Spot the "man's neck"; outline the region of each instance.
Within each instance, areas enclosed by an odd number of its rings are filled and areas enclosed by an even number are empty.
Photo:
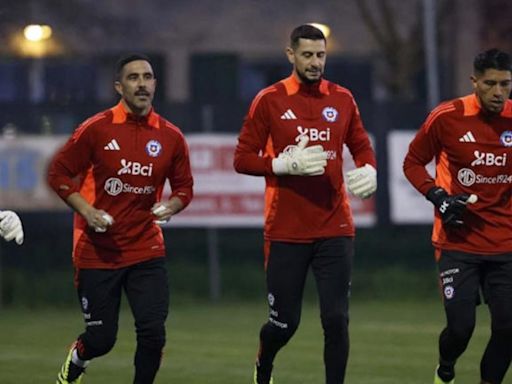
[[[131,114],[138,117],[146,117],[151,109],[151,106],[145,109],[139,109],[129,105],[126,101],[127,100],[122,99],[121,101],[127,113]]]

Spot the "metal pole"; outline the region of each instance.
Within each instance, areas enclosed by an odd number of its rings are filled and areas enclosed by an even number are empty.
[[[219,256],[218,235],[218,229],[214,227],[208,227],[207,230],[208,255],[209,275],[209,285],[210,297],[211,301],[218,301],[221,295],[220,260]]]
[[[4,309],[3,308],[3,272],[2,253],[2,246],[0,246],[0,310]]]
[[[425,63],[427,78],[427,103],[429,110],[431,110],[438,105],[440,100],[439,83],[438,66],[437,68],[438,58],[436,32],[436,0],[423,0],[423,14],[424,36],[425,59]]]
[[[210,299],[213,301],[219,301],[221,294],[221,279],[220,274],[221,274],[219,249],[218,240],[218,229],[215,227],[207,227],[207,234],[208,261],[209,271],[209,289]],[[206,104],[207,105],[202,105],[201,110],[202,130],[205,132],[213,132],[214,128],[214,111],[212,105]]]

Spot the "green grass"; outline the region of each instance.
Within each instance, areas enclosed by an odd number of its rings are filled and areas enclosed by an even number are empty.
[[[235,384],[250,383],[260,327],[266,315],[265,303],[246,302],[213,304],[202,302],[180,302],[171,306],[171,313],[168,323],[168,342],[163,362],[156,383],[218,384]],[[436,301],[353,301],[351,311],[351,349],[346,384],[431,383],[437,356],[437,336],[443,325],[444,317],[440,303]],[[66,353],[67,346],[83,327],[79,310],[58,308],[29,310],[9,309],[0,311],[0,384],[31,383],[52,383]],[[316,303],[305,303],[301,325],[295,337],[279,354],[276,360],[274,373],[277,384],[323,384],[322,335]],[[96,383],[132,383],[134,343],[133,322],[130,312],[123,308],[117,345],[108,355],[93,361],[83,384]],[[489,333],[489,323],[486,307],[480,307],[478,315],[478,326],[469,347],[457,365],[457,383],[477,383],[479,379],[479,361]]]

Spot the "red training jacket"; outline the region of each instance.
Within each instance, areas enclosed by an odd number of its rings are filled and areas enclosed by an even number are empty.
[[[76,268],[119,268],[153,258],[165,256],[165,249],[161,228],[154,223],[155,217],[150,211],[154,203],[160,200],[165,181],[169,180],[172,190],[172,196],[178,196],[186,206],[191,201],[193,194],[193,181],[190,168],[188,148],[185,140],[179,129],[152,110],[146,117],[138,117],[126,112],[120,102],[117,106],[93,116],[80,125],[68,141],[56,154],[49,167],[48,183],[64,201],[72,192],[79,192],[94,208],[106,210],[114,219],[115,223],[104,233],[96,233],[77,212],[74,216],[73,261]],[[68,186],[66,191],[60,186]]]
[[[293,75],[264,89],[253,100],[240,133],[235,153],[234,166],[237,172],[258,176],[265,176],[266,183],[265,196],[265,218],[264,235],[266,240],[297,242],[310,242],[316,239],[340,236],[354,236],[355,232],[350,208],[343,181],[342,168],[343,161],[342,156],[343,144],[347,145],[358,167],[367,163],[376,166],[375,157],[367,134],[363,126],[357,106],[350,91],[334,83],[324,80],[312,85],[301,84]],[[321,144],[328,153],[328,161],[325,174],[318,176],[275,176],[272,171],[272,160],[290,144],[297,144],[301,135],[309,135],[308,146]]]
[[[512,251],[512,101],[508,100],[501,115],[489,115],[483,111],[475,95],[468,95],[442,104],[432,111],[411,143],[403,165],[405,175],[416,189],[424,195],[434,186],[440,186],[450,194],[476,194],[479,202],[468,206],[464,219],[465,223],[462,228],[444,227],[440,216],[436,209],[432,237],[432,242],[436,248],[480,254],[498,254]],[[436,174],[435,179],[428,173],[425,167],[435,156]]]

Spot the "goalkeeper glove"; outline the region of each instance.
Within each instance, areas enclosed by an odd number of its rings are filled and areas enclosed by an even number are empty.
[[[170,219],[172,215],[172,211],[164,204],[159,204],[161,205],[155,205],[151,210],[152,214],[156,216],[158,218],[154,222],[159,225],[161,225],[167,223]]]
[[[350,193],[360,198],[365,199],[369,197],[376,191],[377,187],[377,174],[376,170],[371,164],[366,164],[362,167],[360,167],[350,171],[347,174],[347,187]]]
[[[107,225],[103,225],[103,223],[94,226],[94,231],[98,233],[102,233],[106,232],[108,227],[112,225],[113,225],[114,221],[113,217],[107,213],[103,213],[102,215],[101,213],[101,217],[104,223],[105,221]]]
[[[303,135],[297,145],[288,145],[278,156],[272,160],[272,169],[275,175],[288,175],[311,176],[321,175],[324,174],[327,163],[327,154],[321,145],[316,145],[306,148],[309,138]]]
[[[441,216],[443,223],[450,226],[460,226],[464,224],[463,215],[464,211],[466,210],[467,204],[473,204],[478,200],[477,196],[473,194],[465,194],[449,195],[442,187],[433,187],[426,193],[426,198],[434,204]]]
[[[12,211],[0,211],[0,236],[4,238],[6,241],[10,241],[14,239],[18,245],[22,245],[24,238],[24,234],[22,224],[20,219],[16,213]]]

